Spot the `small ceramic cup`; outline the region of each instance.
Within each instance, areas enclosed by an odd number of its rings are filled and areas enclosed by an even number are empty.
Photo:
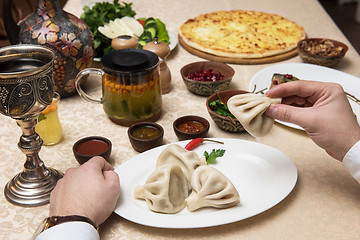
[[[159,124],[151,122],[139,122],[141,123],[136,123],[132,125],[128,128],[128,134],[129,140],[132,146],[135,150],[139,152],[143,152],[153,148],[161,145],[163,141],[164,130],[163,129]]]
[[[177,119],[173,122],[173,129],[179,140],[193,139],[206,136],[209,130],[210,126],[209,122],[204,118],[199,116],[191,115],[186,115],[188,116],[184,116]]]
[[[98,136],[89,136],[91,137],[86,137],[79,140],[73,145],[73,152],[76,159],[80,165],[86,162],[90,159],[95,156],[100,156],[104,158],[105,160],[109,162],[112,148],[112,144],[110,140],[104,137]]]

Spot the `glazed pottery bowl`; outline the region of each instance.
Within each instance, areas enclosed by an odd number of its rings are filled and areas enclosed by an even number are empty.
[[[173,128],[175,133],[179,140],[193,139],[197,138],[204,137],[206,136],[209,130],[210,126],[209,122],[204,118],[199,116],[191,115],[186,115],[188,116],[183,116],[177,119],[173,122]]]
[[[307,38],[309,39],[304,39],[299,42],[297,46],[298,52],[303,62],[315,64],[328,67],[332,67],[339,63],[343,58],[348,50],[348,46],[341,42],[335,40],[323,38]]]
[[[139,122],[141,123],[136,123],[132,125],[128,128],[128,134],[129,140],[132,146],[135,150],[139,152],[143,152],[153,148],[161,145],[163,141],[164,130],[163,129],[159,124],[151,122]]]
[[[76,159],[80,165],[86,162],[90,159],[95,156],[100,156],[104,158],[105,160],[109,162],[112,148],[112,144],[110,140],[104,137],[98,136],[91,136],[80,139],[73,146],[73,153]]]
[[[209,104],[214,101],[219,100],[223,102],[226,106],[228,100],[232,97],[232,96],[240,94],[248,93],[248,92],[241,90],[225,90],[213,94],[209,96],[206,102],[207,109],[209,113],[209,114],[213,120],[217,125],[219,127],[223,130],[236,133],[245,132],[245,130],[238,120],[234,118],[227,116],[227,117],[220,115],[217,113],[215,111]]]
[[[224,90],[228,88],[233,76],[235,72],[233,68],[226,64],[225,63],[209,61],[198,61],[200,62],[195,62],[184,66],[180,71],[181,75],[186,86],[192,93],[203,96],[209,96],[214,93],[220,91]],[[203,81],[195,80],[188,78],[189,74],[201,71],[201,70],[206,71],[211,70],[215,73],[220,73],[225,77],[221,80],[213,81]]]

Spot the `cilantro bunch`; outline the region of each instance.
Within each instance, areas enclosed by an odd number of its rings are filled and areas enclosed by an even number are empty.
[[[119,3],[119,0],[114,0],[113,3],[107,2],[96,2],[94,6],[91,8],[88,6],[84,6],[84,11],[80,17],[80,19],[86,23],[89,27],[93,34],[95,47],[95,57],[101,57],[105,54],[111,51],[111,39],[106,37],[98,31],[98,27],[103,25],[117,18],[121,18],[125,16],[133,17],[137,14],[133,11],[131,7],[132,3],[124,3],[126,2]]]

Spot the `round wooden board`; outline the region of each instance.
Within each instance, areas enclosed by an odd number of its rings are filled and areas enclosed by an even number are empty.
[[[180,45],[186,50],[192,54],[196,55],[202,58],[208,59],[208,60],[221,62],[233,64],[259,64],[272,63],[282,61],[293,57],[297,55],[298,55],[297,49],[296,48],[288,52],[281,54],[268,57],[260,58],[236,58],[224,57],[218,56],[201,51],[194,48],[186,44],[182,39],[180,35],[178,35]]]

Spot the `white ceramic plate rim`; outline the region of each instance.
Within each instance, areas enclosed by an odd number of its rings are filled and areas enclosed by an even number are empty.
[[[199,156],[202,156],[205,150],[210,152],[214,149],[226,149],[224,157],[218,159],[216,163],[211,165],[220,171],[229,178],[237,189],[240,195],[240,203],[238,206],[226,209],[217,209],[209,208],[203,209],[193,212],[189,212],[187,208],[176,214],[164,214],[152,212],[148,207],[144,200],[136,200],[132,197],[135,186],[144,184],[147,178],[155,168],[157,158],[160,153],[167,145],[161,146],[145,152],[138,155],[120,165],[116,170],[120,178],[121,192],[116,208],[114,212],[123,217],[133,222],[149,226],[163,228],[198,228],[214,226],[235,222],[248,218],[263,212],[274,206],[284,199],[293,189],[297,180],[297,170],[295,164],[282,152],[272,147],[254,142],[237,139],[218,138],[213,140],[224,142],[224,145],[213,143],[209,143],[203,144],[195,149]],[[189,140],[175,143],[185,147]]]
[[[170,51],[171,51],[176,47],[178,43],[178,39],[176,35],[173,31],[169,30],[167,30],[168,32],[169,38],[170,44],[169,42]]]
[[[278,64],[267,67],[261,70],[254,75],[251,80],[249,86],[249,90],[250,92],[254,90],[254,86],[256,85],[256,90],[259,90],[270,87],[272,77],[274,73],[291,74],[296,77],[300,79],[306,80],[310,80],[322,82],[332,82],[341,84],[346,92],[358,97],[360,97],[360,79],[356,77],[346,73],[330,68],[317,65],[302,63],[286,63],[282,64]],[[359,105],[352,101],[350,101],[354,113],[358,118],[360,124],[360,105]],[[275,120],[284,125],[297,129],[304,130],[300,126],[290,123]]]

